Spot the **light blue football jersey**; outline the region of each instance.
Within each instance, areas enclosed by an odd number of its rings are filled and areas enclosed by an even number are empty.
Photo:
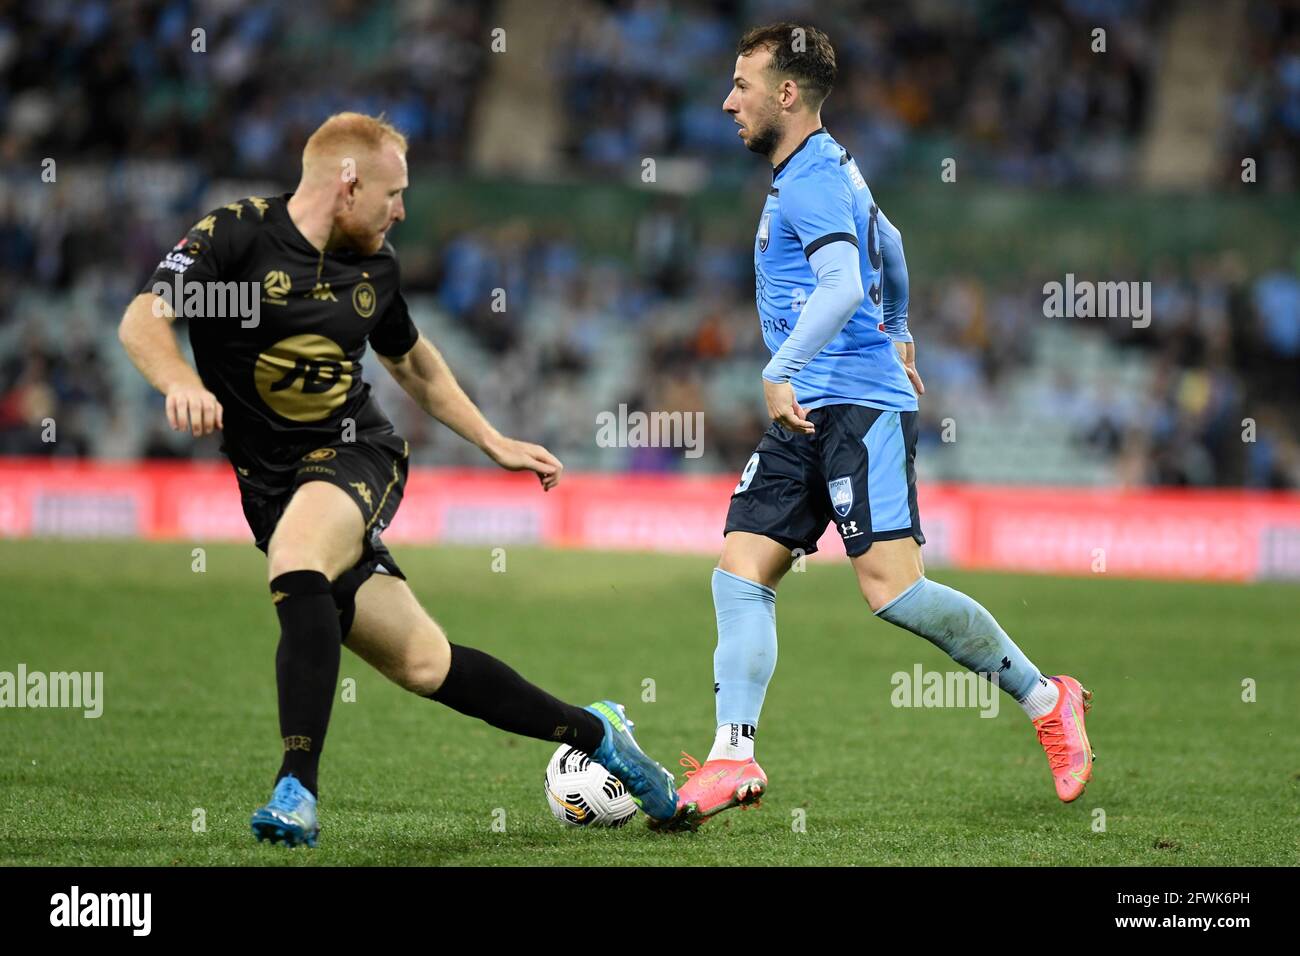
[[[816,276],[807,258],[827,243],[844,240],[858,247],[864,300],[835,338],[791,379],[797,402],[807,410],[834,404],[854,404],[896,411],[917,410],[917,398],[889,336],[881,329],[884,273],[878,208],[855,162],[823,127],[812,133],[773,172],[773,182],[761,215],[754,248],[757,305],[765,344],[774,355],[796,325],[803,305],[816,287]]]

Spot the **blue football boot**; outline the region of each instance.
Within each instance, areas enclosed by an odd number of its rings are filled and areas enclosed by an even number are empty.
[[[304,844],[309,847],[315,847],[320,827],[317,818],[317,798],[301,784],[295,775],[289,774],[279,780],[268,803],[254,811],[251,820],[252,832],[259,842],[269,839],[273,843],[282,843],[291,847]]]
[[[591,757],[623,783],[637,804],[650,818],[655,829],[668,830],[676,829],[685,816],[685,807],[679,808],[673,775],[643,752],[632,736],[633,722],[627,718],[623,706],[605,699],[584,708],[600,718],[605,730],[604,740]]]

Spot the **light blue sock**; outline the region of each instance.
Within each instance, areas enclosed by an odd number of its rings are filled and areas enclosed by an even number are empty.
[[[747,724],[756,727],[768,684],[774,672],[777,655],[775,592],[770,588],[715,567],[712,578],[712,587],[717,621],[718,641],[714,661],[717,724]]]
[[[874,614],[927,639],[965,667],[985,676],[996,673],[1000,687],[1020,702],[1042,681],[1042,676],[986,609],[967,595],[922,576],[910,587]]]

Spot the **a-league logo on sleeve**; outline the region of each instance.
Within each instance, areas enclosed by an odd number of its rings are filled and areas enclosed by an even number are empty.
[[[837,514],[842,517],[847,516],[852,507],[854,498],[851,477],[841,477],[828,482],[828,488],[832,504]]]

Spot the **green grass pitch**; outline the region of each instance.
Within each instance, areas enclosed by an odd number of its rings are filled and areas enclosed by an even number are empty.
[[[694,865],[1087,865],[1296,865],[1300,782],[1300,588],[1278,584],[1244,586],[934,572],[984,603],[1046,673],[1074,673],[1097,695],[1088,727],[1098,758],[1089,791],[1072,806],[1059,803],[1029,722],[1009,698],[993,720],[970,710],[891,707],[893,672],[948,669],[948,658],[921,639],[871,618],[846,564],[813,565],[786,578],[778,604],[780,656],[757,743],[772,786],[760,809],[724,814],[694,835],[653,835],[639,819],[619,831],[569,830],[551,819],[541,787],[550,744],[512,737],[395,688],[345,651],[341,677],[356,678],[356,701],[337,699],[323,763],[321,844],[315,851],[258,845],[248,832],[249,813],[268,796],[279,755],[273,662],[278,627],[264,585],[264,559],[250,546],[208,545],[205,573],[192,571],[191,544],[0,541],[0,671],[104,671],[104,714],[96,720],[68,710],[0,709],[0,864],[121,865]],[[607,696],[625,702],[644,748],[675,770],[680,749],[705,757],[713,731],[711,558],[508,550],[505,573],[495,573],[489,547],[395,550],[417,594],[454,640],[492,652],[556,695],[581,704]],[[1242,701],[1245,678],[1256,681],[1256,702]],[[194,832],[195,809],[204,813],[206,832]],[[646,678],[653,680],[654,702],[642,701]]]

